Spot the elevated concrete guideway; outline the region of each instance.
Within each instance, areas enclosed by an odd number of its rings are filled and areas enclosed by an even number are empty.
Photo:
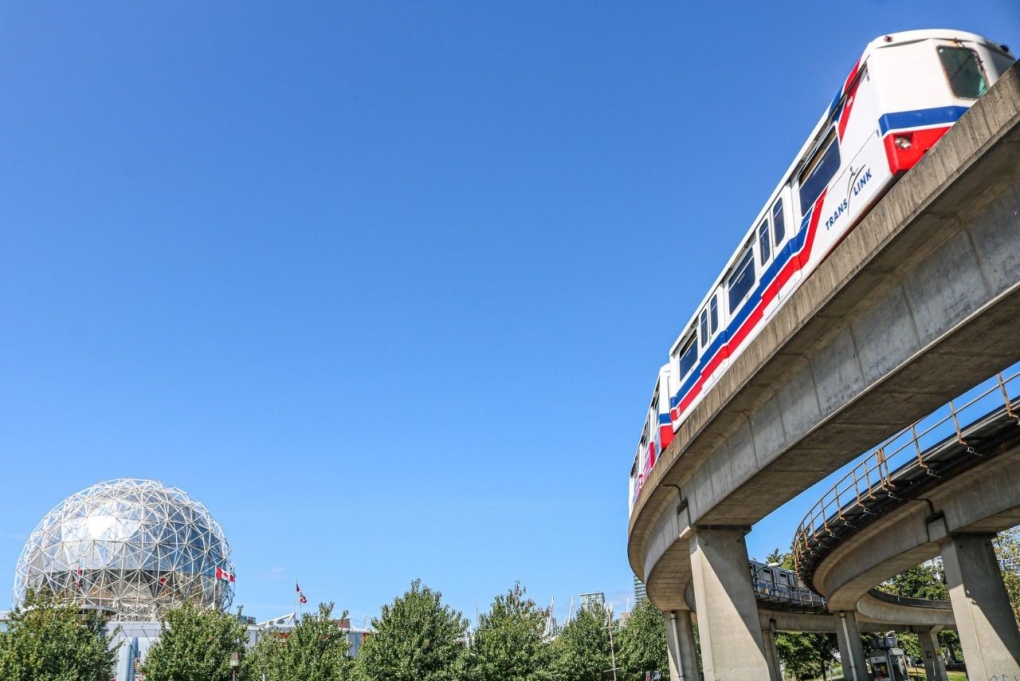
[[[947,479],[925,495],[925,499],[905,503],[868,525],[830,551],[815,569],[814,580],[820,592],[827,595],[829,607],[838,610],[854,609],[860,599],[875,585],[907,569],[939,555],[939,542],[952,534],[992,535],[1020,524],[1020,446],[952,478]]]
[[[631,517],[628,550],[635,573],[647,578],[665,553],[677,550],[669,526],[684,534],[696,526],[749,526],[907,423],[919,419],[952,397],[1020,358],[1016,324],[1020,310],[1020,70],[1015,65],[886,197],[804,284],[699,405],[654,468]],[[675,515],[680,507],[679,523],[661,522],[667,510]]]
[[[837,610],[854,610],[861,616],[874,614],[864,596],[870,587],[928,559],[942,555],[956,623],[968,665],[977,678],[987,678],[986,674],[1020,671],[1020,638],[991,544],[996,533],[1020,524],[1020,447],[991,458],[978,460],[978,465],[952,477],[942,479],[920,499],[907,500],[830,549],[814,569],[813,580],[818,589],[829,596],[830,607]]]
[[[719,674],[745,678],[768,678],[769,670],[751,657],[767,655],[767,644],[728,566],[747,559],[742,534],[764,516],[902,427],[926,415],[957,394],[1020,358],[1017,322],[1020,317],[1020,68],[1014,66],[889,193],[789,300],[684,423],[650,475],[629,522],[628,550],[631,566],[646,584],[649,598],[664,611],[687,611],[697,601],[707,679]],[[748,662],[727,662],[724,671],[717,671],[711,650],[705,651],[705,637],[725,641],[729,657]],[[731,641],[728,633],[739,619],[752,635]],[[734,608],[712,606],[727,600]]]

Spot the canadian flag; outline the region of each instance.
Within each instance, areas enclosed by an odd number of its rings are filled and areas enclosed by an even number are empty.
[[[295,583],[296,591],[298,595],[298,602],[301,604],[307,604],[307,599],[301,590],[299,584]]]
[[[230,582],[235,582],[235,578],[234,574],[223,569],[217,566],[215,574],[217,579],[218,579]]]

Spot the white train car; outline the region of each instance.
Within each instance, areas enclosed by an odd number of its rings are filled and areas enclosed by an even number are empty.
[[[774,564],[766,564],[756,561],[750,561],[749,565],[751,576],[751,581],[757,600],[812,608],[824,606],[825,601],[823,597],[803,585],[796,572],[782,568]]]
[[[872,41],[855,64],[823,116],[742,239],[737,249],[671,348],[669,357],[670,417],[673,430],[677,430],[734,359],[740,355],[778,309],[892,185],[922,157],[960,117],[1015,61],[1008,49],[977,35],[953,30],[924,30],[890,34]],[[642,486],[631,481],[631,509]]]
[[[670,367],[667,363],[660,368],[651,399],[649,403],[634,459],[630,479],[630,490],[629,497],[631,511],[651,470],[657,462],[659,456],[672,441],[674,433],[670,417],[669,398],[669,383]]]

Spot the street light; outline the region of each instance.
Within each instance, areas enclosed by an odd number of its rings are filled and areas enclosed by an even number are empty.
[[[757,585],[757,577],[761,572],[767,568],[775,568],[780,567],[780,563],[776,562],[772,562],[757,567],[751,575],[752,588],[759,592]],[[773,596],[775,594],[770,592],[767,595]]]

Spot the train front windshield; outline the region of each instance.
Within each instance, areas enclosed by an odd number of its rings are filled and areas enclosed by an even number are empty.
[[[961,99],[976,99],[985,93],[988,88],[988,80],[977,54],[973,49],[962,47],[939,46],[937,49],[939,57],[954,96]]]

